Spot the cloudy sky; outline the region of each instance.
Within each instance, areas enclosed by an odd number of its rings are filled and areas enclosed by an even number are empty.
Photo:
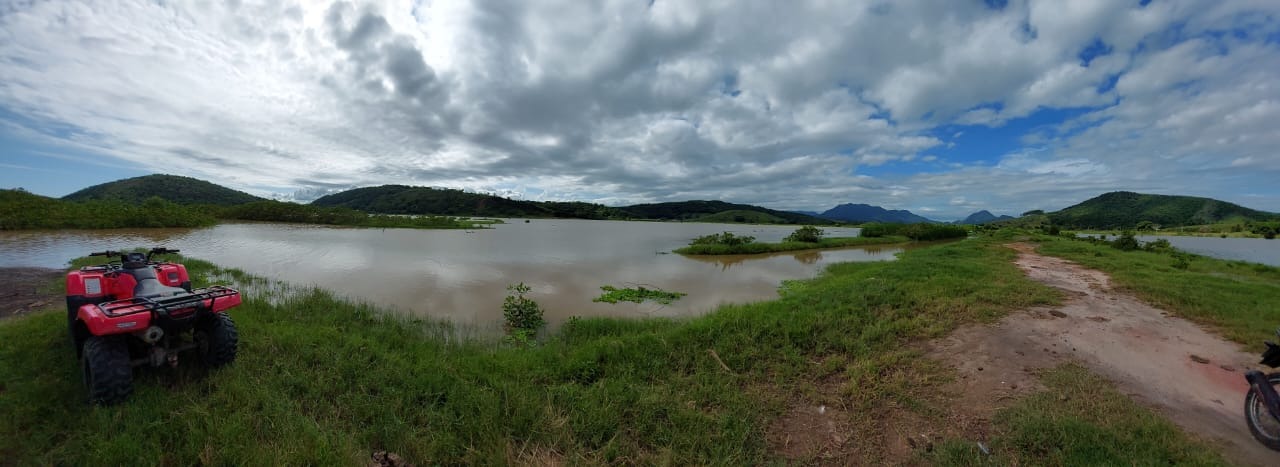
[[[258,194],[306,200],[337,189],[393,183],[461,188],[537,200],[584,200],[612,204],[715,198],[782,209],[822,210],[846,201],[876,204],[946,220],[984,208],[1006,215],[1037,208],[1057,209],[1111,190],[1207,196],[1280,212],[1280,3],[1273,0],[867,1],[633,0],[290,2],[40,1],[0,1],[0,184],[56,197],[95,183],[155,172],[189,175]]]

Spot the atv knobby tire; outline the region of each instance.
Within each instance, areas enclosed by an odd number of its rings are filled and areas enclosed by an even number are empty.
[[[195,338],[202,361],[210,368],[217,368],[232,363],[236,358],[238,343],[238,333],[231,317],[225,313],[214,313],[203,319],[196,325]]]
[[[124,401],[132,393],[132,372],[127,345],[121,338],[112,336],[90,336],[85,340],[81,356],[81,363],[84,381],[88,392],[88,401],[92,404],[110,405]]]

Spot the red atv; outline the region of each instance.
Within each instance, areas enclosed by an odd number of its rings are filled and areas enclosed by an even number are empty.
[[[108,264],[86,267],[67,273],[66,284],[69,335],[78,354],[90,403],[110,404],[122,401],[132,392],[132,367],[137,366],[177,366],[179,352],[195,349],[208,367],[219,367],[233,362],[237,353],[238,335],[233,321],[225,311],[242,303],[239,292],[228,287],[216,286],[193,290],[185,267],[181,264],[152,261],[152,255],[179,252],[162,248],[155,248],[146,253],[107,251],[89,254],[108,257]],[[109,261],[116,256],[120,261]]]

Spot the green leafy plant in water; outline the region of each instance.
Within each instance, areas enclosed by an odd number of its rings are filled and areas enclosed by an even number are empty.
[[[666,291],[659,289],[650,289],[643,287],[619,289],[609,285],[605,285],[600,288],[605,292],[600,296],[592,300],[595,302],[602,302],[615,304],[621,301],[640,303],[646,300],[650,300],[665,305],[669,305],[676,300],[686,295],[686,293]]]
[[[513,337],[523,336],[530,339],[545,323],[541,307],[534,301],[525,296],[532,289],[522,282],[506,288],[511,292],[504,300],[502,307],[509,335]]]

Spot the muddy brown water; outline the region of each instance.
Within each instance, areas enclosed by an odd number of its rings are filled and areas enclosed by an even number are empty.
[[[833,262],[893,260],[902,247],[870,247],[764,255],[691,258],[668,253],[696,236],[727,231],[777,242],[796,228],[791,226],[750,226],[727,224],[680,223],[515,219],[491,229],[469,230],[364,229],[282,224],[224,224],[202,229],[140,229],[136,230],[0,232],[0,267],[64,267],[68,260],[97,250],[157,246],[181,249],[186,255],[292,284],[318,286],[411,315],[444,319],[482,329],[494,329],[501,320],[501,305],[507,286],[521,281],[533,287],[531,297],[541,304],[553,326],[573,316],[668,317],[703,314],[723,303],[741,303],[775,298],[781,281],[813,277]],[[603,285],[655,287],[689,294],[671,305],[592,303]],[[827,228],[829,236],[857,236],[858,229]]]

